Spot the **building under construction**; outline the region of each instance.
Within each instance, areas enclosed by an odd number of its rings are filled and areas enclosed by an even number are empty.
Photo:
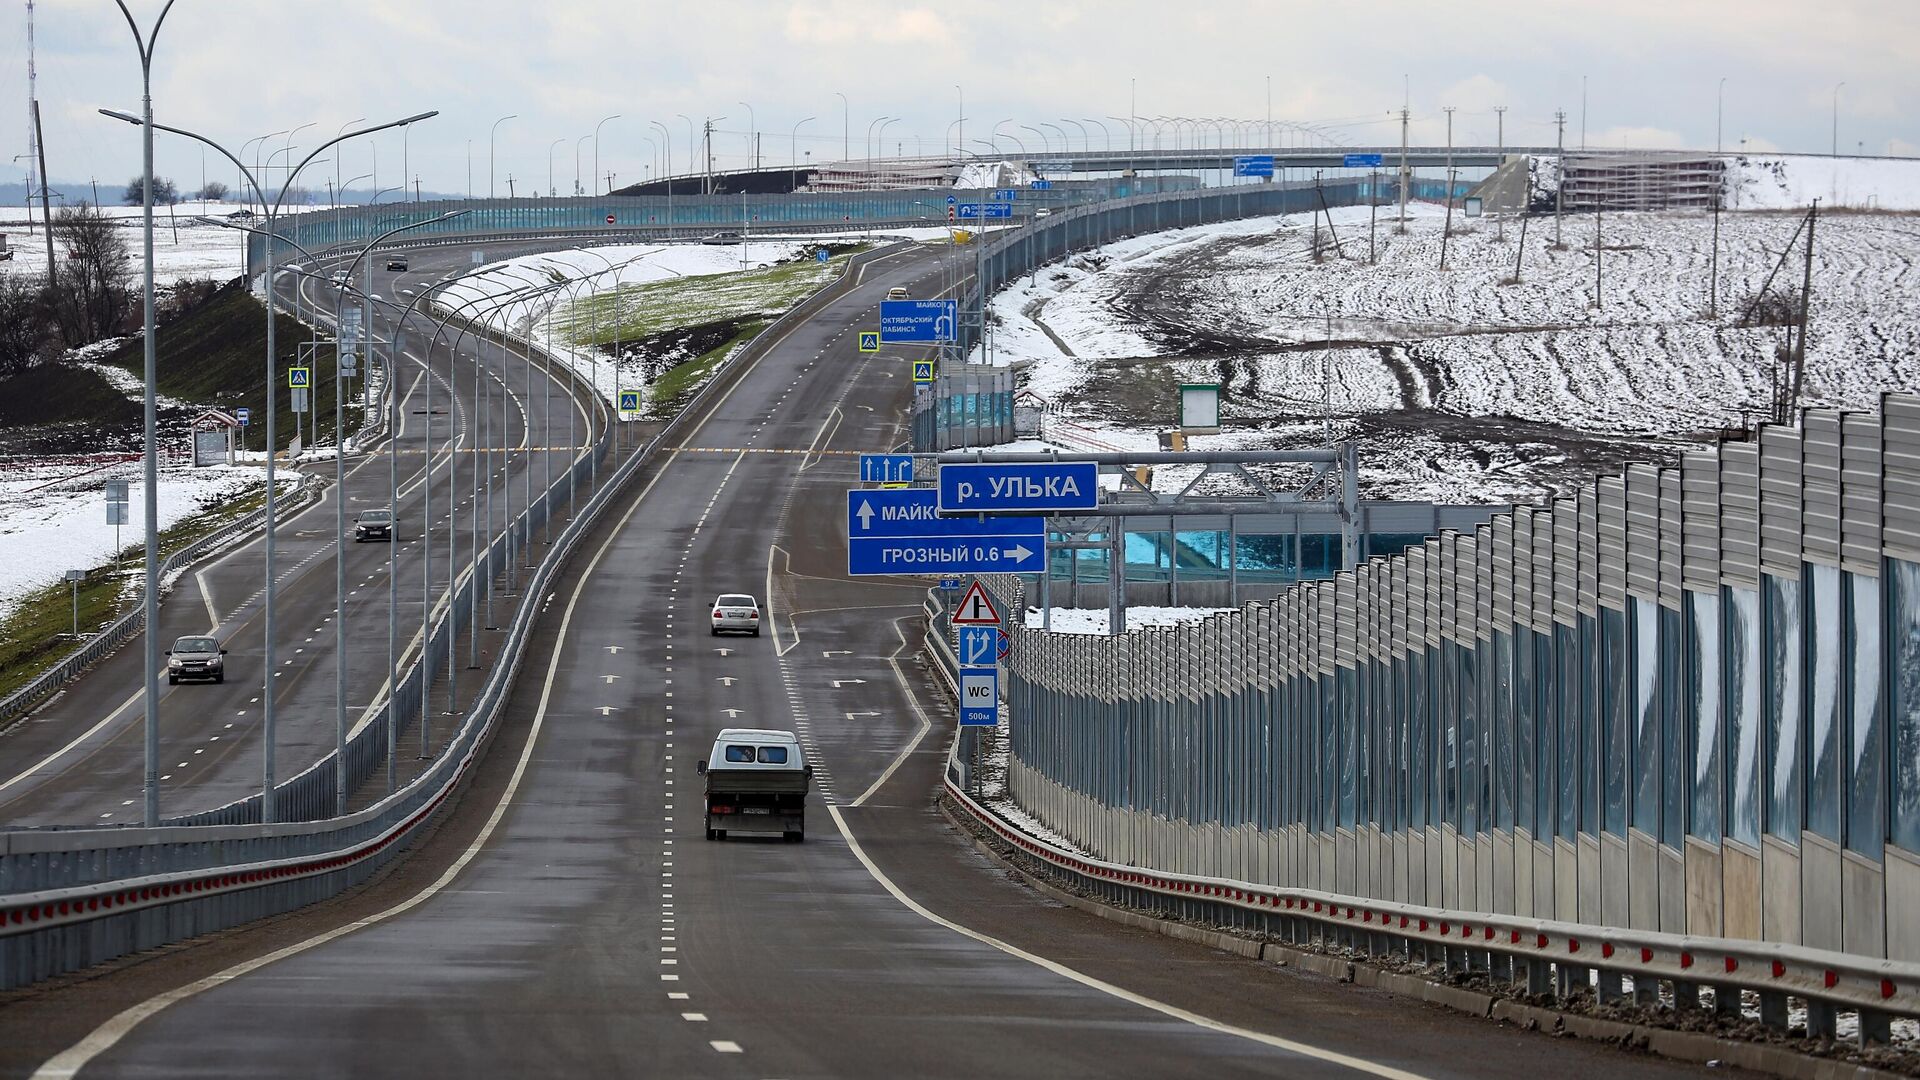
[[[1724,162],[1717,156],[1696,153],[1618,152],[1601,154],[1569,155],[1562,160],[1562,207],[1568,211],[1636,211],[1678,209],[1711,210],[1723,196]]]
[[[806,176],[804,190],[824,193],[884,190],[912,190],[951,186],[960,166],[950,159],[925,157],[834,162],[812,167]]]

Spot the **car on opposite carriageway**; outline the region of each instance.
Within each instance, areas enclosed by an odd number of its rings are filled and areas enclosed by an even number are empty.
[[[711,609],[711,634],[717,636],[723,632],[746,632],[753,636],[759,636],[761,621],[761,614],[754,597],[747,594],[722,594],[716,598]]]

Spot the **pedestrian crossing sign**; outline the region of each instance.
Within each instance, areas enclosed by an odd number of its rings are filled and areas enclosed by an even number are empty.
[[[640,392],[636,390],[621,390],[618,396],[618,405],[619,411],[627,413],[638,412],[640,408]]]
[[[928,360],[913,360],[913,372],[912,377],[914,383],[921,384],[934,382],[934,374],[935,362],[929,358]]]
[[[293,367],[288,370],[289,388],[309,388],[311,385],[310,368],[304,367]]]
[[[859,331],[858,336],[858,350],[863,353],[874,353],[879,350],[880,336],[878,331]]]

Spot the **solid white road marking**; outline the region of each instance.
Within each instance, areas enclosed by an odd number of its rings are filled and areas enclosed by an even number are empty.
[[[1426,1080],[1422,1075],[1285,1038],[1232,1025],[1122,988],[942,917],[910,898],[872,861],[846,823],[839,807],[831,802],[825,807],[853,854],[872,878],[907,909],[936,925],[1095,990],[1198,1027],[1252,1041],[1284,1051],[1391,1080]]]

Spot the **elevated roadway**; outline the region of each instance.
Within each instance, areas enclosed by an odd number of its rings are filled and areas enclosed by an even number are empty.
[[[679,447],[638,478],[553,590],[506,717],[479,775],[437,835],[387,877],[319,909],[6,1006],[0,1023],[23,1034],[0,1065],[23,1073],[65,1047],[45,1076],[251,1076],[275,1071],[364,1076],[625,1075],[747,1077],[1207,1076],[1392,1077],[1684,1076],[1698,1072],[1572,1040],[1554,1040],[1132,931],[1037,897],[948,828],[933,802],[951,721],[915,667],[924,582],[845,579],[840,493],[856,476],[852,453],[895,447],[912,393],[905,362],[856,353],[854,330],[875,324],[877,300],[894,284],[933,294],[937,257],[919,248],[874,263],[854,290],[790,332],[745,375]],[[703,838],[698,762],[722,726],[785,726],[800,730],[819,772],[806,844]],[[708,603],[721,591],[757,592],[771,616],[760,638],[709,637]]]

